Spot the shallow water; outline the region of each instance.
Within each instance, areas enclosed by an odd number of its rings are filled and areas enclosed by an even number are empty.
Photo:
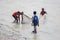
[[[0,40],[60,40],[60,1],[58,0],[25,0],[27,1],[23,0],[0,0]],[[33,13],[33,11],[35,11],[36,9],[37,13],[37,14],[40,19],[39,20],[39,28],[37,25],[37,34],[33,34],[32,32],[33,30],[33,26],[30,25],[32,24],[23,24],[19,23],[21,24],[12,23],[14,20],[15,19],[11,16],[13,12],[17,11],[17,10],[21,11],[25,11],[23,12],[30,17],[32,17]],[[46,20],[44,19],[43,18],[44,17],[39,16],[39,14],[41,10],[42,7],[45,8],[46,12],[47,10],[47,16]],[[41,17],[41,18],[40,18],[40,17]]]

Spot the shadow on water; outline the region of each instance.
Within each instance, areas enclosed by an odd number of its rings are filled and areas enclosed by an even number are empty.
[[[37,34],[34,34],[33,36],[33,40],[37,40]]]

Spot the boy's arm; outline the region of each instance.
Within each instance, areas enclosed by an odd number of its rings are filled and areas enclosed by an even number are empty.
[[[18,16],[18,19],[20,23],[20,16]]]
[[[47,14],[46,10],[45,13],[46,14]]]
[[[32,21],[31,25],[33,26],[33,18],[32,16]]]
[[[20,16],[19,18],[19,23],[20,21]]]

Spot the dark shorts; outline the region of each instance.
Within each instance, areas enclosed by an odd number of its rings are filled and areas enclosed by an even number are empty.
[[[17,20],[17,16],[11,15],[13,16],[15,20]]]
[[[39,24],[34,24],[34,26],[37,26]]]

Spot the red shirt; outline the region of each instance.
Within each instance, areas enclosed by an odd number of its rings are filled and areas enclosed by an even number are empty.
[[[17,14],[17,12],[14,12],[13,15],[16,16]]]

